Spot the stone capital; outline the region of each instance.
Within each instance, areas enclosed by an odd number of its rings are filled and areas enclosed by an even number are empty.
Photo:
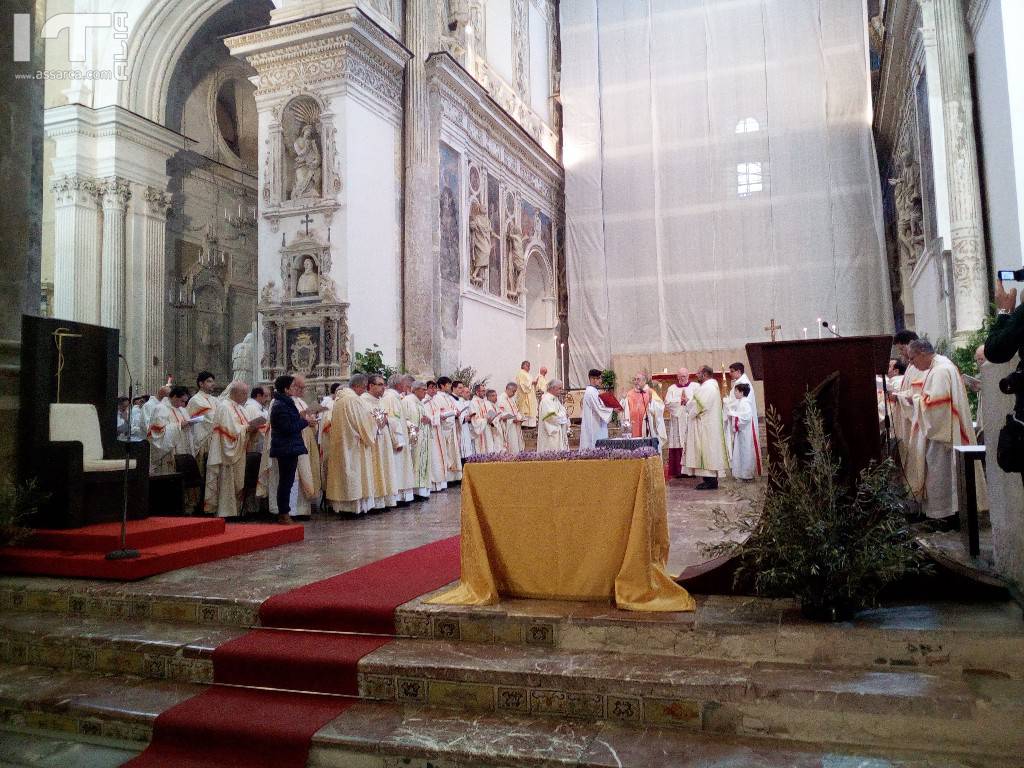
[[[119,210],[123,211],[131,197],[131,188],[129,182],[122,178],[114,176],[106,179],[101,182],[99,189],[102,199],[104,210]]]
[[[165,218],[172,205],[172,198],[170,194],[151,186],[147,186],[144,191],[143,196],[146,203],[146,210],[152,216],[161,218]]]
[[[55,204],[59,206],[75,204],[83,205],[90,204],[95,204],[101,191],[100,186],[95,179],[77,174],[68,174],[54,180],[50,186],[55,198]]]

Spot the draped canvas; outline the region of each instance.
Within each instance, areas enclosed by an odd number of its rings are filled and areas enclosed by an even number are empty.
[[[865,12],[862,0],[566,0],[561,3],[562,83],[571,359],[574,378],[618,355],[738,348],[765,337],[762,327],[773,317],[783,325],[783,338],[798,338],[805,326],[813,338],[818,316],[837,324],[843,334],[885,332],[892,327],[882,229],[879,183],[871,131]]]

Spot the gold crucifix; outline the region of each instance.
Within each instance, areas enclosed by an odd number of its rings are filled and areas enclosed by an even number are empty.
[[[54,338],[57,351],[57,363],[55,375],[57,387],[56,390],[56,402],[61,403],[62,374],[65,364],[65,360],[63,350],[63,343],[66,338],[80,338],[82,334],[72,332],[68,327],[59,327],[51,334]]]
[[[776,325],[774,318],[772,318],[769,325],[764,327],[764,331],[770,332],[771,336],[771,341],[774,342],[776,341],[776,332],[782,329],[782,325]]]

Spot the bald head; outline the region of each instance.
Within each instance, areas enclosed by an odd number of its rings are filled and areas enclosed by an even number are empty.
[[[239,404],[244,404],[248,398],[249,390],[249,386],[245,382],[238,380],[234,380],[227,386],[227,393],[229,398]]]

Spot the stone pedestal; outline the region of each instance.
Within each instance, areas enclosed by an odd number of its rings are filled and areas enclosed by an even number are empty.
[[[280,335],[293,319],[316,325],[326,317],[337,318],[337,307],[348,307],[343,337],[337,340],[337,362],[355,350],[379,344],[388,363],[402,360],[401,171],[403,69],[410,54],[362,10],[354,7],[286,23],[227,39],[229,50],[254,66],[261,152],[259,172],[260,203],[259,228],[260,343],[266,381],[273,371],[297,370],[288,345],[296,342]],[[312,301],[296,285],[306,254],[315,262],[314,273],[321,282],[320,296]],[[321,373],[332,378],[343,375],[336,361]]]

